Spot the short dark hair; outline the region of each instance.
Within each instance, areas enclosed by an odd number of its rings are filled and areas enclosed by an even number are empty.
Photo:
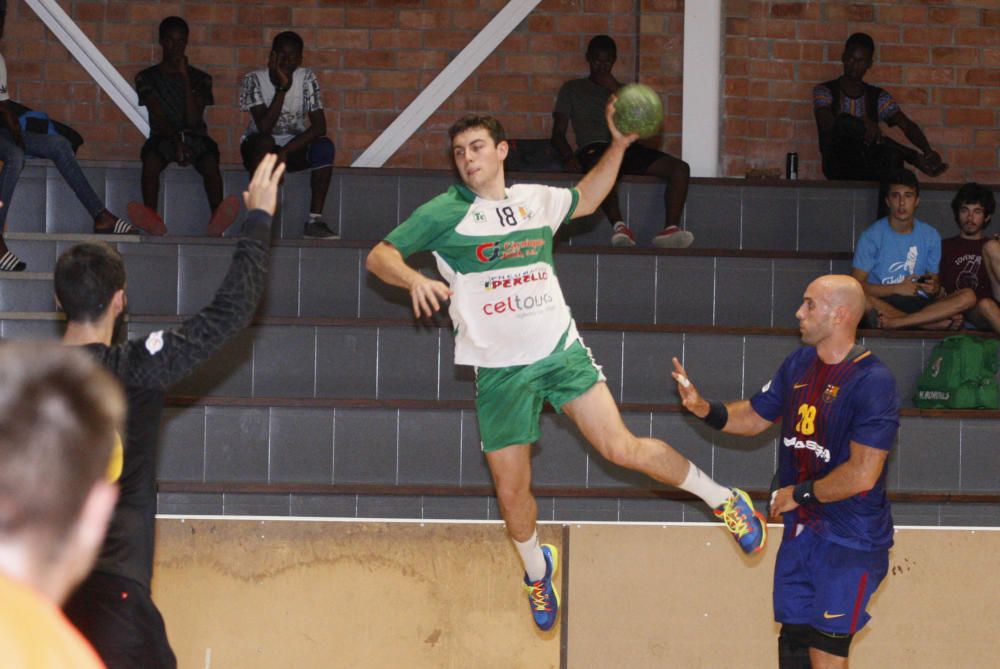
[[[844,50],[847,51],[854,47],[858,47],[858,46],[866,48],[874,55],[875,49],[875,43],[873,39],[869,34],[862,32],[856,32],[849,36],[845,43]]]
[[[189,27],[186,21],[182,18],[178,16],[168,16],[161,21],[159,25],[159,40],[163,40],[171,30],[177,29],[181,30],[186,34],[190,33]]]
[[[951,206],[957,224],[960,209],[963,205],[978,204],[983,207],[986,217],[986,222],[983,227],[988,225],[996,207],[995,196],[991,189],[975,182],[970,182],[965,184],[960,188],[951,202]]]
[[[883,192],[888,193],[889,188],[893,185],[903,185],[913,188],[919,197],[920,187],[916,174],[910,170],[903,168],[898,168],[890,172],[883,181]]]
[[[304,42],[301,36],[297,33],[293,31],[284,31],[275,36],[272,43],[272,51],[277,51],[282,45],[289,45],[297,48],[300,52],[304,50]]]
[[[125,405],[120,385],[94,358],[82,350],[52,342],[19,341],[0,344],[0,537],[8,539],[29,534],[45,538],[42,550],[56,550],[77,520],[84,502],[98,480],[107,475],[112,451],[121,429]]]
[[[468,114],[464,116],[457,121],[450,127],[448,132],[450,140],[454,140],[456,136],[468,130],[476,128],[482,128],[486,129],[496,145],[507,140],[504,129],[500,122],[493,116],[487,115]]]
[[[83,322],[95,322],[106,311],[115,292],[125,287],[126,275],[123,261],[117,250],[105,243],[85,243],[74,246],[61,254],[56,264],[54,282],[56,297],[70,321]]]
[[[608,35],[604,34],[600,34],[595,36],[589,41],[586,53],[589,56],[602,51],[606,51],[617,55],[617,48],[614,39]]]

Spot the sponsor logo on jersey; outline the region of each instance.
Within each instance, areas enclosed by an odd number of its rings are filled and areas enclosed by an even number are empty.
[[[813,440],[808,440],[804,441],[793,437],[787,437],[782,440],[786,447],[809,450],[815,453],[818,458],[829,464],[831,457],[829,450]]]
[[[526,296],[514,295],[510,296],[503,300],[488,303],[483,305],[482,309],[485,316],[494,316],[508,313],[515,314],[537,310],[545,308],[553,303],[553,297],[549,294],[543,294],[539,295],[530,295]],[[528,315],[522,313],[519,315]]]
[[[836,398],[839,392],[839,387],[832,384],[828,384],[824,390],[822,396],[822,400],[826,403],[832,403]]]
[[[846,615],[845,613],[834,614],[827,612],[829,611],[824,611],[823,615],[824,619],[834,619],[842,617]]]
[[[474,221],[481,223],[486,222],[487,219],[485,214],[478,210],[473,213],[473,217]]]
[[[501,288],[511,288],[538,281],[544,281],[548,279],[548,270],[531,270],[529,271],[517,272],[502,274],[496,274],[487,278],[484,282],[484,288],[488,291],[495,290]]]
[[[480,262],[487,263],[500,259],[537,256],[546,242],[542,239],[528,239],[524,240],[510,240],[499,242],[487,242],[476,246],[476,257]]]

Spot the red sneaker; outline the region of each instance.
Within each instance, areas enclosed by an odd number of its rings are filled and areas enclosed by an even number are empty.
[[[611,237],[612,246],[617,247],[634,247],[636,244],[634,236],[628,225],[621,221],[614,224],[612,238]]]
[[[694,239],[694,235],[688,231],[679,229],[677,226],[669,226],[656,235],[653,239],[653,245],[660,248],[685,248],[691,245]]]
[[[206,230],[206,235],[210,237],[221,237],[236,219],[239,212],[239,200],[237,196],[231,195],[223,200],[212,216]]]
[[[127,207],[128,216],[134,226],[154,236],[161,236],[165,234],[167,230],[165,223],[158,213],[142,204],[137,202],[130,202]]]

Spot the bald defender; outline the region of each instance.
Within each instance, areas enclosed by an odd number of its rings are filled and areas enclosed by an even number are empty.
[[[775,620],[781,624],[778,647],[780,669],[846,669],[852,638],[871,619],[865,607],[888,571],[888,551],[893,541],[893,524],[885,486],[887,460],[899,427],[899,400],[893,375],[875,355],[856,343],[856,330],[866,307],[863,288],[852,276],[829,274],[811,282],[796,313],[803,345],[788,356],[772,379],[750,399],[727,402],[709,401],[701,396],[676,357],[673,372],[684,407],[719,431],[753,437],[781,419],[778,470],[772,483],[769,514],[773,520],[783,519],[784,531],[775,567],[773,598]]]

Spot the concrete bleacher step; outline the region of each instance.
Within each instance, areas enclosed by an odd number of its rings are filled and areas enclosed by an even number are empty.
[[[555,263],[566,298],[578,322],[592,322],[776,327],[796,325],[794,314],[806,285],[819,274],[849,271],[850,261],[845,253],[770,251],[620,249],[563,245],[555,253]],[[198,238],[133,238],[122,240],[99,236],[20,233],[9,243],[33,269],[51,270],[60,251],[86,238],[116,242],[127,266],[130,311],[144,314],[190,314],[207,304],[227,269],[235,241]],[[382,284],[364,269],[364,259],[373,242],[282,240],[273,249],[266,299],[260,313],[271,316],[408,318],[411,303],[403,291]],[[4,276],[8,283],[0,298],[0,311],[49,310],[51,302],[40,286],[19,285],[19,273]],[[426,254],[415,256],[413,261],[425,272],[436,274],[433,260]]]
[[[473,402],[397,401],[361,402],[349,399],[287,404],[229,398],[204,399],[174,398],[166,412],[159,475],[173,493],[228,490],[261,493],[305,492],[313,484],[315,494],[346,494],[332,486],[358,486],[352,493],[416,495],[415,486],[441,487],[437,494],[461,494],[460,488],[490,486],[490,478],[481,451]],[[910,501],[921,501],[920,493],[947,493],[951,495],[994,496],[998,492],[994,440],[997,416],[964,418],[926,417],[912,410],[903,412],[899,444],[889,459],[888,482],[894,493],[914,493]],[[775,468],[776,428],[750,440],[717,433],[673,405],[623,405],[623,420],[635,434],[664,438],[717,480],[753,490],[766,490]],[[644,496],[635,492],[663,490],[663,486],[639,474],[608,464],[582,438],[566,417],[547,411],[541,417],[541,433],[533,462],[533,483],[540,488],[558,487],[575,490],[577,498],[594,489],[594,497],[607,498],[620,488],[619,500]]]
[[[875,219],[877,192],[873,184],[725,179],[692,179],[683,226],[695,234],[697,247],[712,248],[826,251],[851,251],[858,234]],[[381,239],[420,204],[447,189],[456,178],[447,170],[367,169],[336,168],[323,215],[332,228],[348,241]],[[49,161],[29,160],[10,204],[8,232],[88,232],[93,223]],[[159,207],[171,236],[202,235],[210,215],[200,178],[192,169],[170,166],[162,178]],[[619,193],[623,212],[637,234],[640,245],[647,245],[663,225],[663,185],[650,177],[624,177]],[[141,201],[139,162],[82,162],[88,180],[112,211],[124,216],[129,201]],[[301,238],[310,200],[308,173],[288,174],[282,195],[282,211],[278,234],[284,238]],[[951,237],[954,223],[948,204],[955,187],[935,184],[924,188],[918,216]],[[608,244],[610,228],[600,215],[573,224],[571,244]],[[508,181],[570,186],[579,178],[573,174],[509,174]],[[248,182],[246,172],[239,166],[225,166],[223,174],[226,195],[240,195]]]
[[[366,251],[419,204],[451,184],[451,174],[393,170],[337,170],[325,214],[344,242],[298,240],[309,192],[305,174],[287,180],[266,298],[257,323],[173,391],[165,420],[160,479],[177,485],[161,495],[161,511],[237,513],[241,509],[291,509],[294,494],[238,487],[258,484],[336,484],[369,486],[364,493],[297,495],[305,508],[330,510],[365,497],[409,518],[424,498],[404,489],[380,497],[377,486],[490,486],[479,445],[471,370],[452,365],[453,342],[447,318],[414,325],[405,293],[381,285],[362,267]],[[670,373],[670,356],[681,357],[705,396],[729,399],[752,395],[797,343],[794,314],[805,286],[820,273],[849,271],[852,246],[875,204],[872,186],[713,180],[693,183],[685,223],[699,237],[694,248],[680,251],[608,249],[606,223],[581,222],[555,256],[561,283],[583,333],[635,433],[664,437],[718,479],[760,491],[769,483],[777,448],[773,431],[751,441],[717,434],[680,411]],[[132,337],[171,326],[208,303],[226,270],[235,241],[198,238],[208,214],[200,184],[192,170],[170,169],[164,179],[163,197],[169,237],[100,238],[118,244],[128,269]],[[90,223],[51,167],[30,164],[8,226],[11,248],[27,260],[32,273],[0,275],[0,337],[57,337],[63,324],[53,309],[51,270],[59,251],[90,236]],[[992,446],[1000,418],[988,413],[919,414],[907,409],[889,475],[893,489],[920,492],[1000,493],[1000,453]],[[542,518],[708,520],[701,506],[683,500],[629,499],[630,491],[655,489],[648,479],[603,463],[562,416],[545,412],[534,476],[540,486],[623,490],[621,497],[543,499]],[[945,334],[863,332],[864,341],[895,371],[905,403],[932,348]],[[622,184],[622,200],[641,240],[647,243],[660,225],[662,185],[646,178],[629,179]],[[87,165],[88,175],[116,212],[138,196],[138,165]],[[920,211],[942,214],[929,221],[950,234],[949,191],[927,190]],[[936,502],[916,502],[898,512],[915,522],[940,525],[948,509]],[[241,191],[247,179],[241,170],[226,170],[227,194]],[[566,175],[547,175],[548,183],[569,185]],[[968,505],[967,522],[986,505]],[[424,272],[434,270],[427,256],[417,259]],[[237,488],[212,491],[218,481]]]
[[[453,365],[454,341],[448,324],[417,324],[404,319],[298,318],[263,318],[228,344],[216,356],[173,390],[176,395],[207,397],[314,399],[469,401],[475,397],[472,368]],[[785,328],[720,328],[711,326],[608,324],[580,324],[582,336],[603,369],[614,398],[621,403],[669,403],[677,400],[671,373],[671,357],[679,357],[706,397],[748,398],[771,377],[783,358],[799,345],[797,330]],[[861,342],[873,350],[895,374],[903,406],[911,407],[917,376],[945,332],[888,333],[864,330]],[[0,337],[59,337],[63,326],[59,313],[0,313]],[[134,337],[180,324],[180,317],[132,316],[128,333]]]

